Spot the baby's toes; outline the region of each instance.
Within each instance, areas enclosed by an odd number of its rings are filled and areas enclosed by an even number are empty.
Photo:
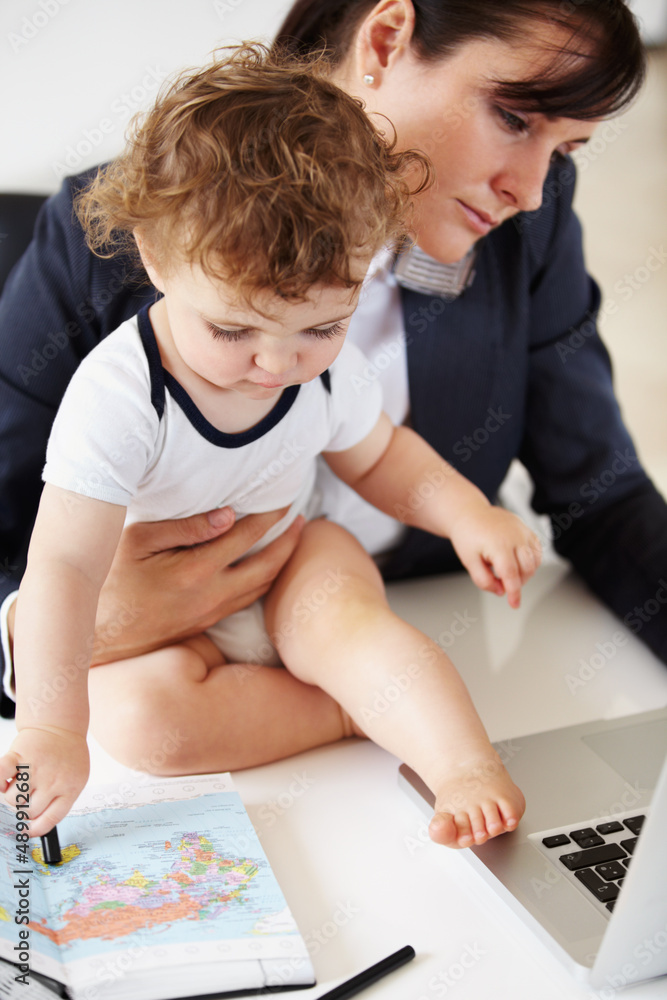
[[[458,833],[457,840],[458,847],[466,847],[471,846],[474,842],[474,835],[470,815],[466,812],[457,812],[455,815],[455,820]]]
[[[482,844],[488,839],[490,832],[488,828],[488,824],[485,812],[481,807],[475,806],[470,809],[469,815],[471,830],[475,844]]]
[[[520,792],[518,800],[500,799],[498,803],[499,813],[506,831],[514,830],[517,826],[525,809],[525,801]]]
[[[434,842],[445,846],[456,847],[458,834],[457,827],[452,814],[445,812],[438,812],[433,817],[429,826],[429,836]]]
[[[489,837],[494,837],[507,831],[506,821],[495,801],[488,801],[483,804],[482,808],[484,816],[485,824]]]

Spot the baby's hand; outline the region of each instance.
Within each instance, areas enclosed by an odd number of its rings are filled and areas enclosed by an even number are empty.
[[[20,731],[5,754],[0,759],[0,793],[11,809],[24,809],[29,817],[29,837],[44,836],[66,815],[85,785],[89,774],[89,754],[85,738],[77,733],[53,727],[49,728],[25,728]],[[27,780],[16,781],[17,764],[28,775]]]
[[[515,515],[499,507],[491,506],[459,518],[450,535],[452,543],[461,561],[478,587],[500,595],[506,594],[511,607],[518,608],[520,604],[521,587],[535,572],[541,561],[541,545],[537,536]]]

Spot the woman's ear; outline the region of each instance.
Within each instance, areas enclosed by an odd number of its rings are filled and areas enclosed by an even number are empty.
[[[356,37],[354,56],[355,63],[354,72],[358,79],[362,80],[372,87],[381,83],[383,75],[410,45],[414,31],[415,15],[412,0],[381,0],[364,20],[360,27]],[[367,82],[372,76],[372,83]]]
[[[134,230],[133,235],[144,267],[150,280],[157,290],[164,294],[164,283],[160,272],[152,256],[143,236],[138,230]]]

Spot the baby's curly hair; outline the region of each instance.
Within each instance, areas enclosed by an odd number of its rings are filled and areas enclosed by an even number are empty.
[[[302,58],[271,51],[259,44],[244,44],[200,70],[183,72],[160,96],[152,110],[134,120],[124,154],[101,169],[76,199],[75,207],[91,249],[100,256],[138,251],[133,233],[141,235],[156,265],[166,271],[174,260],[200,265],[206,274],[232,284],[246,298],[267,290],[288,299],[302,299],[311,287],[319,282],[353,287],[359,283],[354,259],[406,234],[411,197],[430,182],[429,162],[417,151],[395,152],[395,141],[386,141],[365,113],[361,104],[327,80],[329,65],[323,56]]]

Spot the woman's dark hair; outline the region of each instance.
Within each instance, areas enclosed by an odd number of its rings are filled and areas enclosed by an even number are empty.
[[[554,50],[552,63],[534,79],[518,81],[496,81],[495,94],[521,110],[584,120],[611,116],[626,107],[637,94],[644,80],[646,59],[636,20],[623,0],[412,0],[415,13],[413,48],[420,58],[433,62],[445,58],[467,41],[491,39],[514,43],[528,27],[552,26],[564,32],[565,43]],[[293,51],[304,53],[325,48],[335,65],[345,57],[357,28],[378,0],[296,0],[276,36],[276,43]]]

